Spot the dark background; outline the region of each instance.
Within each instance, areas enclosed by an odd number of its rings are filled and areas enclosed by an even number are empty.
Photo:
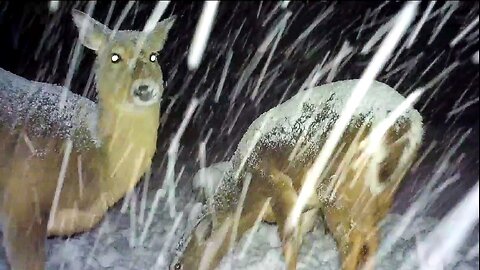
[[[327,63],[337,54],[346,40],[354,50],[354,54],[338,71],[335,80],[359,78],[376,49],[365,55],[359,53],[365,44],[379,28],[401,9],[403,1],[382,2],[369,2],[292,1],[288,7],[292,15],[276,50],[259,91],[265,94],[257,106],[249,100],[246,88],[250,91],[256,84],[270,49],[265,54],[235,102],[231,106],[230,95],[245,68],[268,33],[283,16],[286,11],[276,7],[277,2],[263,2],[260,9],[257,2],[224,2],[220,4],[213,30],[200,67],[195,71],[188,71],[186,63],[187,53],[203,3],[199,2],[193,3],[171,1],[162,19],[176,13],[177,19],[159,59],[164,73],[166,89],[162,111],[170,111],[159,136],[159,145],[166,146],[177,128],[192,97],[203,98],[203,103],[198,109],[182,140],[183,145],[193,145],[185,155],[196,157],[198,149],[195,145],[200,140],[204,140],[210,129],[212,133],[207,145],[207,164],[225,159],[232,151],[248,126],[257,116],[277,104],[283,95],[287,98],[294,95],[316,65],[322,61],[327,52],[331,51]],[[402,81],[396,88],[403,94],[408,94],[413,88],[426,85],[456,61],[460,64],[426,92],[416,106],[423,115],[428,129],[435,130],[427,140],[437,140],[446,147],[450,135],[460,128],[464,130],[473,128],[466,149],[475,151],[470,156],[472,164],[466,166],[472,175],[458,185],[464,187],[454,192],[460,194],[478,180],[478,142],[479,110],[478,101],[461,112],[449,117],[448,113],[453,109],[479,97],[478,78],[478,65],[471,61],[472,54],[478,51],[478,25],[460,42],[452,49],[448,43],[478,15],[479,1],[460,2],[432,43],[427,43],[446,15],[445,3],[438,2],[431,13],[440,12],[425,23],[412,47],[403,51],[389,71],[383,70],[378,80],[393,86]],[[77,36],[77,32],[70,15],[71,9],[76,8],[85,11],[87,2],[61,2],[58,12],[48,13],[48,2],[1,1],[0,6],[0,67],[27,78],[58,84],[64,84]],[[72,91],[81,94],[94,92],[89,77],[95,54],[86,48],[82,54],[71,85]],[[156,3],[148,1],[140,1],[133,5],[120,29],[141,30]],[[111,18],[107,26],[113,27],[125,6],[126,1],[119,1],[114,4],[105,1],[96,3],[92,17],[104,23],[111,8]],[[290,46],[303,31],[333,3],[335,9],[297,47],[289,51]],[[217,104],[214,99],[229,48],[233,49],[233,56],[220,100]],[[416,62],[392,75],[388,73],[422,53]],[[413,30],[429,2],[422,2],[421,9],[408,32]],[[236,40],[232,39],[243,24]],[[238,110],[244,108],[236,121]],[[365,18],[365,26],[359,31]],[[319,83],[325,83],[325,75]]]

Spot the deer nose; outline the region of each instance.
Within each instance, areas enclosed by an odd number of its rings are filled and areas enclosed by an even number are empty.
[[[134,95],[138,97],[140,100],[144,101],[148,101],[152,98],[153,94],[153,88],[151,88],[147,85],[140,85],[133,91]]]

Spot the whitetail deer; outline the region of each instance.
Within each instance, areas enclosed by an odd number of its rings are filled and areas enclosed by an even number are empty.
[[[177,270],[212,269],[217,267],[232,245],[251,229],[265,204],[267,208],[261,220],[277,223],[287,269],[296,270],[297,258],[303,236],[313,228],[314,221],[323,219],[327,228],[333,235],[342,259],[342,270],[358,269],[363,265],[373,267],[372,259],[379,245],[379,224],[389,211],[396,191],[415,159],[423,137],[423,121],[420,113],[410,106],[403,113],[377,142],[377,150],[365,158],[365,145],[373,129],[406,99],[389,86],[379,82],[374,82],[351,119],[325,169],[317,182],[316,189],[306,206],[294,233],[289,233],[285,228],[287,220],[297,200],[299,192],[306,178],[306,174],[319,154],[333,126],[358,80],[346,80],[324,85],[300,92],[287,101],[269,110],[254,121],[242,138],[231,160],[232,168],[226,172],[214,194],[206,203],[198,222],[188,229],[179,244],[170,268]],[[244,184],[247,191],[245,197],[241,196]]]
[[[74,142],[69,145],[66,135],[50,131],[63,129],[69,123],[51,123],[48,108],[55,110],[53,104],[42,105],[42,96],[34,103],[21,106],[35,106],[37,110],[33,115],[26,114],[24,121],[13,121],[14,117],[0,117],[4,120],[0,125],[0,212],[3,222],[3,236],[8,262],[13,270],[36,270],[45,268],[45,240],[47,236],[62,235],[66,236],[88,230],[98,224],[108,209],[129,192],[149,169],[156,148],[157,130],[159,126],[160,102],[163,91],[162,71],[157,61],[157,53],[162,49],[175,17],[171,17],[158,23],[152,31],[147,33],[136,31],[113,31],[81,11],[73,10],[72,15],[80,34],[80,42],[97,54],[95,65],[96,86],[99,98],[97,119],[95,127],[100,144],[91,143],[95,135],[88,133],[90,129],[85,127],[72,130],[68,137]],[[64,158],[64,152],[70,148],[72,152]],[[2,100],[2,106],[8,107],[7,100]],[[58,127],[44,127],[47,123]]]

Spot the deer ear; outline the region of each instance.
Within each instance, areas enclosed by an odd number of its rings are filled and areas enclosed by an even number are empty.
[[[79,39],[82,44],[86,47],[95,51],[98,51],[107,41],[109,35],[111,31],[106,26],[90,17],[90,16],[78,10],[74,9],[72,13],[73,20],[79,32]]]
[[[163,48],[169,32],[176,20],[176,16],[174,15],[170,17],[157,23],[155,27],[149,35],[148,39],[148,43],[150,47],[154,49],[155,51],[159,51]]]

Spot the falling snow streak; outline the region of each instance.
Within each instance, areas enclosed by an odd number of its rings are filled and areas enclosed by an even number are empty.
[[[85,36],[87,29],[87,21],[84,21],[84,26],[83,24],[81,28],[79,34],[79,38],[76,43],[71,61],[69,67],[66,79],[64,84],[65,88],[62,92],[60,98],[60,102],[58,103],[59,107],[63,109],[66,101],[67,96],[67,92],[70,87],[71,81],[73,77],[73,73],[74,73],[77,67],[78,63],[77,63],[81,53],[83,46],[80,41],[85,38]],[[87,5],[87,12],[88,16],[91,16],[95,7],[96,2],[89,2]]]
[[[219,82],[215,96],[215,102],[218,102],[220,98],[220,96],[222,92],[225,81],[230,64],[233,54],[233,50],[230,48],[227,54],[227,57],[225,63],[220,80],[220,82]]]
[[[286,26],[286,23],[288,19],[291,15],[292,14],[291,12],[287,12],[284,17],[280,22],[278,26],[278,33],[276,34],[276,38],[274,42],[270,51],[270,53],[267,58],[266,62],[261,72],[260,77],[258,80],[256,85],[250,97],[251,100],[254,100],[256,97],[259,89],[268,67],[270,63],[276,48]]]
[[[450,43],[450,47],[454,47],[459,41],[463,39],[466,34],[477,25],[479,21],[479,17],[477,16],[474,20],[457,35]]]
[[[52,204],[51,209],[49,213],[49,217],[47,227],[49,229],[51,229],[55,222],[54,218],[56,214],[58,203],[60,198],[60,194],[62,189],[69,160],[71,152],[73,147],[71,139],[67,139],[65,143],[66,145],[59,174],[56,188]]]
[[[421,269],[443,269],[452,262],[455,258],[456,253],[464,243],[474,226],[478,224],[479,216],[479,184],[477,182],[454,209],[450,211],[427,237],[424,241],[419,242],[417,248],[419,254],[421,264],[420,265]],[[407,256],[407,259],[400,269],[402,270],[413,269],[412,264],[412,256]],[[449,232],[448,237],[444,237],[447,231]],[[460,219],[462,222],[458,222]]]
[[[446,12],[443,16],[439,16],[441,17],[441,20],[437,27],[434,31],[431,37],[428,42],[429,46],[433,42],[442,29],[443,27],[450,18],[453,13],[458,7],[459,4],[456,2],[451,1],[453,2],[447,2],[444,6],[444,8],[448,6],[448,10]]]
[[[420,30],[427,20],[436,2],[437,1],[431,1],[428,6],[426,10],[423,14],[420,20],[413,31],[409,36],[407,41],[406,46],[407,49],[411,47],[420,31]]]
[[[230,101],[230,108],[232,107],[236,99],[256,68],[271,43],[278,34],[278,33],[282,32],[286,25],[286,22],[291,15],[291,12],[287,12],[283,18],[281,19],[279,23],[274,26],[272,30],[268,33],[265,39],[257,49],[254,55],[247,66],[244,70],[242,74],[229,97]]]
[[[185,116],[177,132],[173,138],[167,153],[168,157],[167,169],[166,174],[163,185],[164,189],[166,189],[168,194],[167,199],[170,211],[170,216],[174,217],[176,213],[175,204],[175,193],[174,172],[179,148],[180,144],[180,140],[195,110],[199,103],[197,99],[193,99],[190,104],[186,111]]]
[[[300,43],[308,37],[312,31],[314,29],[326,18],[334,11],[334,4],[332,4],[315,19],[312,24],[309,25],[298,37],[287,50],[286,53],[288,55],[297,47],[299,43]]]
[[[187,61],[189,69],[192,70],[196,69],[200,64],[201,59],[207,44],[213,25],[217,11],[217,9],[219,2],[217,1],[206,1],[203,8],[202,13],[197,25],[195,34],[193,38]]]
[[[442,155],[435,167],[436,169],[429,182],[422,190],[415,199],[415,203],[411,205],[391,233],[383,242],[379,249],[377,257],[381,259],[389,253],[393,247],[404,235],[416,218],[420,215],[423,210],[427,208],[428,204],[435,201],[435,197],[432,196],[434,188],[438,183],[441,178],[447,171],[450,160],[458,149],[464,142],[469,132],[465,132],[459,139],[455,138],[455,143],[452,147],[448,147],[446,153]]]
[[[135,1],[128,1],[114,25],[114,26],[112,30],[112,36],[110,37],[114,37],[116,33],[119,29],[122,24],[126,18],[126,17],[134,4],[135,4]]]

